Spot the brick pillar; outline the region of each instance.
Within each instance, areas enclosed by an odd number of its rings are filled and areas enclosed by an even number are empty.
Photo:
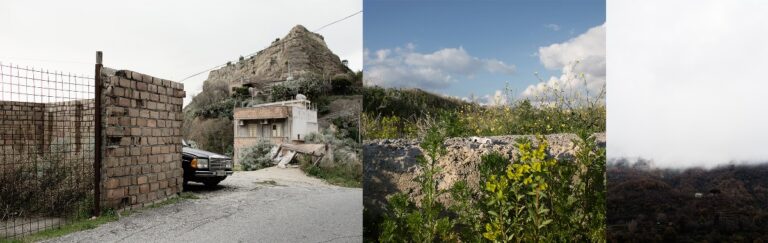
[[[102,205],[109,208],[140,207],[178,194],[181,190],[183,171],[181,167],[181,128],[183,119],[182,106],[185,95],[183,84],[162,79],[127,70],[113,71],[106,68],[102,73],[104,82],[102,94],[103,110],[102,115],[105,122],[103,128],[103,144],[104,148],[102,174]]]

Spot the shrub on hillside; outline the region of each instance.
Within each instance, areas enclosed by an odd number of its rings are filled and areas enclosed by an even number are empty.
[[[337,95],[342,95],[351,93],[353,90],[353,81],[349,75],[345,74],[338,74],[333,76],[331,80],[332,92]]]
[[[314,75],[308,75],[293,81],[288,81],[278,84],[272,85],[269,90],[270,98],[271,101],[280,101],[294,99],[297,94],[305,95],[309,100],[315,100],[327,95],[331,88],[320,78]]]
[[[230,94],[229,85],[225,82],[205,82],[202,92],[194,96],[191,103],[185,107],[185,113],[191,114],[191,118],[197,117],[206,118],[227,118],[231,119],[233,115],[233,108],[242,106],[251,97],[247,87],[233,87],[231,96]]]

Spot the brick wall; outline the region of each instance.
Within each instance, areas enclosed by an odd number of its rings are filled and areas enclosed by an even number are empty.
[[[12,101],[0,101],[0,107],[2,110],[0,113],[0,149],[4,151],[2,155],[27,153],[27,151],[38,151],[43,149],[44,131],[45,103],[18,102]],[[13,152],[5,152],[7,150]]]
[[[48,156],[56,155],[58,159],[63,159],[65,164],[71,167],[90,168],[93,161],[93,115],[94,103],[92,99],[44,103],[5,101],[0,101],[0,172],[8,173],[19,167],[30,166],[37,162],[49,162],[43,160]]]
[[[182,84],[126,70],[115,71],[104,67],[101,74],[103,82],[102,97],[103,141],[104,153],[102,163],[102,204],[104,208],[139,207],[174,196],[181,191],[183,171],[181,167],[181,148],[182,106],[185,95]]]

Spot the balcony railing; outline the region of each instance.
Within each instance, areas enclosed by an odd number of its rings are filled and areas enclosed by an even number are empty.
[[[245,142],[254,144],[260,141],[261,141],[265,140],[270,142],[273,144],[279,144],[284,143],[289,141],[287,137],[235,137],[235,140],[245,141]]]

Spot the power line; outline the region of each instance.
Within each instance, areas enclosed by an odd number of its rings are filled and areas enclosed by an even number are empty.
[[[363,12],[363,10],[354,13],[343,18],[336,20],[317,29],[312,32],[317,32],[325,28],[350,18],[359,14]],[[183,82],[183,81],[188,79],[210,71],[216,69],[226,66],[228,64],[222,64],[211,68],[201,71],[179,80],[179,82]],[[242,57],[247,58],[258,54],[258,51]]]
[[[359,11],[343,18],[330,23],[323,26],[313,31],[313,32],[317,32],[329,26],[347,19],[359,14],[363,12],[362,10]]]

